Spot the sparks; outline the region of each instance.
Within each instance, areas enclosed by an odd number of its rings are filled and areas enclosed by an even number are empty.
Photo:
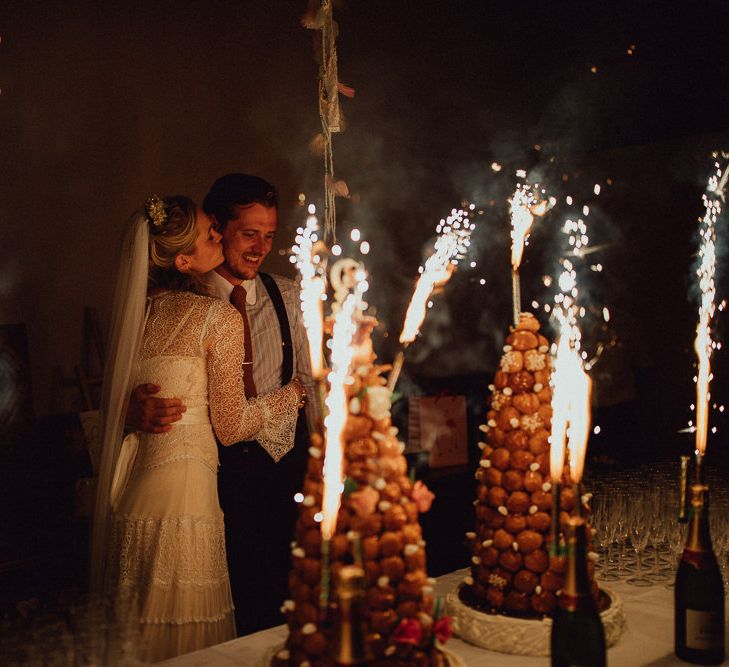
[[[522,259],[524,246],[528,240],[529,233],[534,217],[531,210],[537,201],[529,185],[519,183],[510,201],[511,235],[512,243],[511,258],[512,268],[517,271]]]
[[[447,282],[459,261],[465,254],[470,244],[470,236],[475,226],[468,218],[469,212],[461,209],[453,209],[448,217],[440,221],[436,229],[438,236],[435,245],[435,251],[418,270],[420,274],[414,292],[407,310],[405,320],[399,341],[404,344],[410,344],[415,338],[425,317],[427,303],[434,288]]]
[[[559,483],[562,477],[565,458],[569,457],[571,481],[576,485],[582,479],[586,450],[590,432],[590,405],[591,381],[585,370],[592,367],[594,361],[586,361],[588,356],[585,350],[581,350],[581,332],[577,322],[586,315],[586,309],[578,304],[577,270],[572,260],[566,257],[560,259],[561,271],[555,282],[560,288],[554,298],[553,314],[559,325],[558,343],[553,348],[553,373],[551,382],[553,388],[552,407],[553,411],[550,459],[550,475],[553,482]],[[589,242],[586,223],[581,219],[567,219],[561,229],[568,237],[568,243],[573,255],[580,257]],[[607,309],[603,309],[603,316],[606,320],[610,317]],[[583,207],[582,212],[586,217],[589,213],[589,208]]]
[[[710,363],[711,355],[714,345],[711,336],[711,322],[715,312],[716,222],[722,211],[722,204],[729,167],[725,170],[723,175],[718,162],[716,162],[703,197],[705,212],[700,224],[699,266],[696,272],[701,293],[695,345],[698,361],[698,372],[696,380],[696,454],[703,456],[706,449],[708,426],[709,398],[709,387],[711,378]]]
[[[538,184],[532,185],[525,183],[518,183],[513,195],[509,201],[510,205],[511,237],[512,242],[511,253],[512,277],[512,298],[514,326],[518,324],[521,311],[521,299],[519,269],[522,259],[524,247],[528,242],[529,232],[535,216],[543,216],[550,207],[550,201],[539,197],[535,192],[540,192]],[[526,179],[526,170],[517,170],[517,176],[522,179]]]
[[[317,266],[319,257],[313,252],[314,245],[317,241],[318,220],[315,215],[316,208],[310,203],[306,227],[297,229],[296,243],[292,248],[292,258],[301,276],[300,296],[303,319],[309,343],[312,373],[314,377],[319,377],[323,371],[323,325],[322,302],[325,297],[325,281],[320,268]]]

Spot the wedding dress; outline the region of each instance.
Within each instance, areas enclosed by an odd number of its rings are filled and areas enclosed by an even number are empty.
[[[119,595],[135,594],[139,602],[141,642],[139,659],[153,662],[235,638],[233,608],[226,561],[223,516],[218,500],[217,485],[218,456],[214,432],[224,446],[254,438],[277,460],[292,446],[296,424],[298,397],[295,388],[289,385],[271,394],[245,401],[241,365],[243,358],[243,325],[239,313],[227,302],[186,292],[165,292],[150,301],[134,385],[150,382],[162,386],[160,396],[181,398],[188,409],[168,434],[141,434],[132,472],[112,514],[107,585]]]

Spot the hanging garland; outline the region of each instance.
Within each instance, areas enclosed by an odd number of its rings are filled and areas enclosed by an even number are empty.
[[[344,181],[335,181],[332,145],[332,134],[343,131],[341,112],[339,102],[339,92],[348,97],[354,97],[355,90],[338,82],[336,42],[338,27],[333,18],[332,0],[313,0],[306,15],[302,19],[303,27],[321,31],[315,40],[318,44],[317,59],[320,65],[319,76],[319,111],[323,139],[325,204],[324,211],[324,241],[336,242],[336,206],[335,199],[336,195],[348,197],[348,188]]]

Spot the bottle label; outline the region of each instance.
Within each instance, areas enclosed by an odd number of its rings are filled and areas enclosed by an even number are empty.
[[[723,629],[721,626],[721,614],[715,612],[686,609],[686,645],[688,649],[702,650],[723,648]]]

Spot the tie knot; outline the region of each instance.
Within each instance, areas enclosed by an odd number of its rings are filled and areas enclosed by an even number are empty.
[[[245,289],[242,285],[237,285],[233,287],[230,299],[231,303],[239,310],[244,310],[246,303],[247,293]]]

